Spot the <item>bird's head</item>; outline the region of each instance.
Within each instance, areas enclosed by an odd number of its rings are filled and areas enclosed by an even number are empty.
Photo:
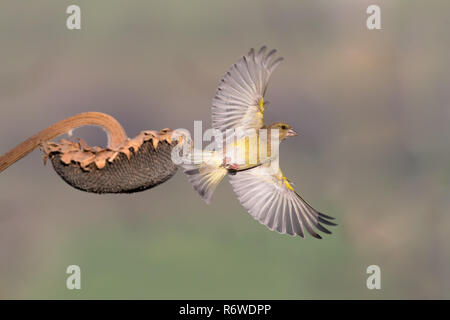
[[[288,124],[281,122],[276,122],[269,125],[267,129],[270,131],[272,129],[278,129],[279,131],[279,137],[280,141],[281,141],[289,137],[296,136],[298,135],[298,133],[292,129],[292,127]]]

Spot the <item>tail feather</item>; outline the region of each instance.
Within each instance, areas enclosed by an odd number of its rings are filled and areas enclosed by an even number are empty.
[[[227,173],[227,169],[222,166],[212,166],[203,164],[197,167],[197,168],[185,170],[185,174],[187,175],[190,182],[194,188],[199,194],[206,203],[210,204],[212,196],[216,188],[221,181]]]

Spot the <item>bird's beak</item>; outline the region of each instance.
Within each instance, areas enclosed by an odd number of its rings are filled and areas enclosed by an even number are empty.
[[[297,132],[292,129],[289,129],[287,132],[287,136],[289,137],[293,136],[297,136],[298,134]]]

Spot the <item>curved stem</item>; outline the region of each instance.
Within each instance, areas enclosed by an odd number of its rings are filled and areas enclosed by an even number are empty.
[[[0,173],[17,161],[24,157],[43,143],[58,136],[66,133],[73,129],[88,125],[93,125],[102,127],[106,131],[108,138],[108,148],[114,149],[118,148],[121,144],[127,140],[127,136],[124,129],[117,120],[108,114],[96,112],[86,112],[67,118],[56,123],[41,131],[23,142],[0,157]]]

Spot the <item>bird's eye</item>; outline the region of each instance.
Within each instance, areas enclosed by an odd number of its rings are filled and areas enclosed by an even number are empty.
[[[286,130],[287,128],[287,126],[286,125],[282,125],[281,128],[281,129]]]

